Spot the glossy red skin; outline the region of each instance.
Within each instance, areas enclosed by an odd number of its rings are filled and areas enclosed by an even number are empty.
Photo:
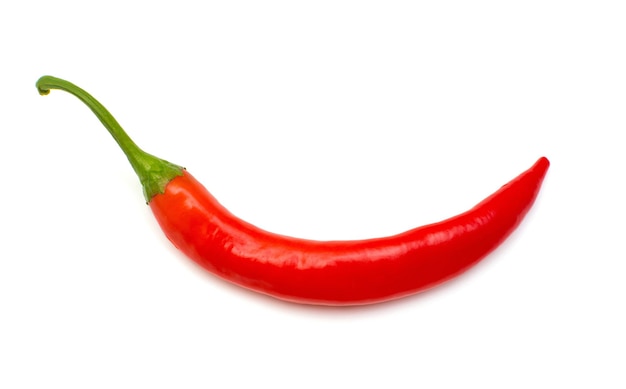
[[[374,303],[398,298],[426,290],[463,272],[479,261],[498,246],[519,224],[535,200],[549,165],[548,159],[542,157],[534,165],[467,212],[440,222],[416,228],[390,237],[353,241],[312,241],[284,236],[262,230],[236,217],[227,210],[195,179],[188,173],[174,179],[167,185],[165,193],[155,196],[149,204],[165,234],[175,246],[200,265],[216,275],[241,286],[285,300],[301,303],[329,305],[356,305]]]

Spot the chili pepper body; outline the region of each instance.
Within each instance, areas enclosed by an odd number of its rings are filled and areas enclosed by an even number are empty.
[[[347,241],[319,241],[294,238],[265,231],[231,214],[189,173],[181,167],[146,153],[133,142],[106,109],[88,93],[69,82],[45,75],[36,84],[42,96],[52,89],[64,90],[76,96],[92,110],[111,134],[128,158],[143,187],[145,197],[165,235],[176,247],[201,266],[219,277],[244,287],[282,299],[299,303],[329,305],[361,305],[395,299],[429,289],[465,271],[492,251],[515,230],[534,202],[549,166],[548,160],[543,156],[534,165],[468,211],[440,222],[420,227],[389,237]]]
[[[164,194],[156,195],[149,204],[164,233],[174,245],[201,266],[224,279],[253,290],[294,302],[329,305],[353,305],[374,303],[406,296],[428,289],[461,273],[476,263],[499,245],[518,225],[534,201],[549,164],[547,158],[541,158],[530,168],[469,211],[441,222],[413,229],[397,235],[383,238],[351,241],[317,241],[294,238],[264,231],[236,217],[226,209],[188,172],[172,180],[167,186]]]

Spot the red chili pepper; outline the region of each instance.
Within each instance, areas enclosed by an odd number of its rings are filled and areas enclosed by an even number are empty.
[[[64,90],[78,97],[95,113],[123,150],[141,181],[146,199],[165,234],[175,246],[200,265],[214,274],[241,286],[285,300],[302,303],[330,305],[355,305],[379,302],[413,294],[435,286],[465,271],[497,247],[519,224],[535,200],[549,165],[545,157],[540,158],[534,165],[467,212],[440,222],[420,227],[390,237],[350,241],[315,241],[284,236],[262,230],[236,217],[227,210],[196,180],[182,168],[144,152],[132,141],[109,112],[87,92],[66,81],[45,75],[36,83],[40,94],[45,95],[52,89]]]

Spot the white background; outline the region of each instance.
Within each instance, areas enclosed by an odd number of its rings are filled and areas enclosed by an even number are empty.
[[[624,186],[626,109],[626,10],[623,1],[242,1],[179,2],[9,1],[0,6],[0,338],[0,387],[5,388],[334,388],[478,388],[625,387],[626,343],[624,309],[626,267]],[[142,148],[186,167],[231,211],[257,225],[276,232],[317,239],[349,239],[387,235],[451,216],[474,205],[544,155],[553,162],[537,202],[515,234],[485,261],[455,280],[422,295],[368,307],[342,309],[310,307],[285,303],[231,286],[202,271],[176,251],[163,236],[143,201],[140,186],[125,158],[92,113],[71,95],[58,91],[39,97],[33,84],[44,73],[66,78],[86,89],[107,106]]]

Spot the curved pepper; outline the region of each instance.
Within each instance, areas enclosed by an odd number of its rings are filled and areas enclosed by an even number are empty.
[[[356,305],[380,302],[413,294],[435,286],[465,271],[497,247],[519,224],[534,202],[550,162],[543,156],[535,164],[468,211],[440,222],[420,227],[389,237],[347,241],[319,241],[294,238],[265,231],[240,219],[229,212],[190,174],[181,167],[144,152],[132,141],[113,117],[97,100],[80,88],[66,81],[45,75],[36,83],[40,94],[45,95],[52,89],[64,90],[76,96],[94,112],[123,150],[140,179],[146,200],[165,234],[174,245],[201,266],[217,276],[246,288],[292,302],[327,305]]]

